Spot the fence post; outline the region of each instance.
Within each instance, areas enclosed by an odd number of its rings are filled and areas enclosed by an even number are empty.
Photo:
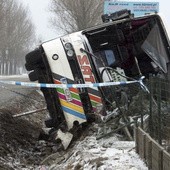
[[[149,76],[149,80],[150,84],[149,82],[150,87],[149,85],[150,89],[150,107],[149,111],[150,109],[149,123],[149,132],[152,137],[153,135],[152,136],[153,132],[153,109],[152,111],[153,103],[152,104],[153,96],[153,79],[151,75]]]
[[[163,170],[163,154],[164,148],[159,145],[154,139],[152,142],[152,170]]]
[[[140,104],[141,110],[141,128],[143,129],[144,128],[143,121],[143,91],[141,91],[141,106]]]
[[[136,151],[139,155],[139,131],[137,126],[134,127],[135,139],[136,147]]]
[[[145,140],[145,158],[148,168],[151,169],[152,167],[152,139],[147,133]]]
[[[163,153],[163,170],[169,170],[170,168],[170,154],[164,150]]]
[[[161,79],[158,79],[158,85],[157,89],[158,87],[157,91],[158,93],[157,94],[158,100],[157,98],[158,106],[158,142],[161,146],[162,144],[162,133],[161,135],[162,129],[162,122],[161,107]]]

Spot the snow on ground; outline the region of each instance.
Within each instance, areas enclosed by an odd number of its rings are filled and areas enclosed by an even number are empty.
[[[74,147],[70,148],[64,152],[57,152],[52,154],[48,156],[42,161],[40,166],[31,164],[29,166],[25,164],[25,168],[19,168],[23,164],[16,160],[10,161],[9,159],[5,162],[13,162],[10,167],[14,167],[19,170],[21,169],[24,170],[32,169],[39,170],[149,170],[144,163],[139,157],[135,150],[135,141],[120,141],[116,135],[107,137],[108,138],[104,138],[97,140],[95,135],[91,135],[86,137],[82,140],[77,141]],[[4,161],[3,156],[0,160]],[[0,77],[1,79],[6,77]],[[20,164],[17,166],[15,165]]]
[[[4,79],[15,78],[22,78],[20,77],[24,78],[28,78],[28,74],[24,74],[20,75],[0,75],[0,79]]]
[[[42,166],[37,169],[44,170],[79,170],[132,170],[148,170],[148,169],[144,163],[139,157],[137,153],[135,151],[135,145],[134,141],[118,141],[118,139],[114,137],[110,137],[107,139],[102,139],[98,141],[97,141],[95,137],[91,136],[92,137],[87,137],[82,141],[78,143],[68,155],[64,157],[64,156],[59,155],[55,158],[49,157],[49,160],[53,160],[53,163],[50,163],[50,165]],[[48,163],[47,159],[44,163],[48,164]]]

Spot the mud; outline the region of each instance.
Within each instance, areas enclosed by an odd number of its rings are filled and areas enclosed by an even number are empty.
[[[42,164],[44,164],[54,154],[64,155],[70,152],[74,146],[76,139],[70,144],[69,148],[65,152],[62,148],[58,143],[48,141],[40,140],[40,134],[42,135],[46,130],[49,131],[45,127],[44,121],[49,117],[48,111],[44,111],[36,113],[31,114],[26,116],[16,117],[14,119],[13,115],[15,115],[33,110],[40,109],[46,107],[46,102],[45,104],[44,98],[40,92],[36,90],[32,90],[27,96],[19,96],[14,99],[4,103],[0,107],[0,170],[37,170],[41,169]],[[86,127],[82,134],[77,136],[81,141],[87,134],[93,133],[93,130],[89,131],[90,130]]]
[[[94,123],[95,124],[91,123],[90,126],[82,127],[83,130],[80,133],[78,130],[78,138],[70,144],[69,148],[65,151],[61,149],[58,143],[51,142],[42,140],[39,140],[40,134],[45,127],[44,122],[48,116],[48,111],[44,111],[32,114],[25,116],[14,118],[13,115],[14,115],[46,107],[46,104],[43,97],[40,92],[35,89],[26,96],[20,96],[1,105],[0,106],[0,170],[39,170],[45,167],[53,169],[63,168],[63,167],[67,161],[75,151],[74,150],[81,142],[88,136],[96,135],[103,132],[103,131],[107,131],[106,125],[100,125],[100,127]],[[114,126],[114,122],[112,123],[107,123],[109,132]],[[75,160],[73,158],[73,162],[65,167],[66,168],[75,169],[68,166],[73,166]],[[84,147],[84,143],[80,148],[80,151]],[[104,161],[105,160],[99,160],[99,164]],[[121,140],[122,136],[119,136],[119,140]],[[94,158],[95,163],[97,158]],[[77,165],[76,169],[77,168],[81,165]],[[86,140],[85,144],[88,143]],[[103,139],[101,140],[105,143]],[[102,131],[100,132],[100,128]]]
[[[40,113],[36,113],[26,116],[15,118],[12,116],[27,111],[34,110],[40,108],[45,107],[44,99],[39,92],[35,90],[26,96],[23,97],[19,96],[19,97],[9,101],[0,106],[0,169],[4,170],[21,169],[25,168],[30,169],[34,169],[43,160],[46,155],[43,155],[43,153],[40,149],[43,144],[38,141],[40,132],[44,126],[44,121],[48,114],[48,112],[44,111]]]

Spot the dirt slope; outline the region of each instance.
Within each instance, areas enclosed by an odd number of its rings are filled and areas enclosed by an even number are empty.
[[[33,110],[45,107],[44,99],[36,90],[29,93],[27,98],[26,96],[22,97],[20,96],[0,106],[0,169],[4,170],[5,169],[20,169],[24,168],[28,166],[32,167],[37,164],[38,165],[42,158],[38,155],[41,155],[40,151],[36,147],[38,142],[38,138],[43,126],[43,123],[48,113],[47,112],[35,113],[31,115],[17,118],[13,118],[13,115],[27,111]]]

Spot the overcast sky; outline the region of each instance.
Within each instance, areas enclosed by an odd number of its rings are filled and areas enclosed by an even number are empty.
[[[58,36],[57,32],[56,30],[56,34],[53,28],[52,30],[50,23],[49,24],[49,19],[52,15],[49,11],[50,0],[18,0],[21,2],[26,6],[28,6],[32,20],[34,24],[36,27],[36,31],[37,37],[38,37],[44,41],[52,39]]]
[[[36,27],[36,32],[37,36],[41,38],[43,42],[44,41],[49,40],[59,36],[60,34],[54,31],[54,29],[50,28],[50,25],[48,20],[52,15],[49,11],[50,0],[18,0],[22,2],[23,2],[24,5],[29,6],[30,12],[32,19],[32,20]],[[162,13],[165,17],[167,21],[169,24],[170,26],[170,10],[169,12],[170,1],[168,0],[130,0],[125,0],[128,1],[132,1],[132,2],[136,1],[141,2],[141,1],[150,2],[159,2],[160,9],[160,13]]]

